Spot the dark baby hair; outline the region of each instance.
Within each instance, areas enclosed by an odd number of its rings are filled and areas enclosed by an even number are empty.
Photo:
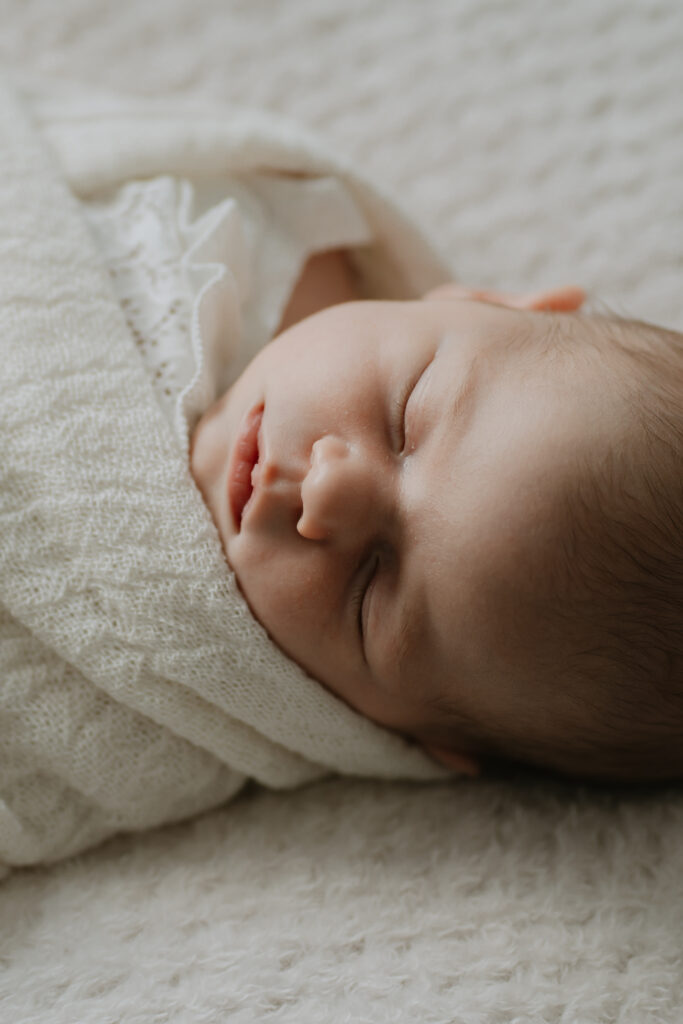
[[[469,722],[453,710],[452,728],[460,747],[480,757],[522,762],[588,779],[634,781],[683,778],[683,334],[609,313],[561,316],[565,343],[580,333],[600,358],[613,360],[615,386],[620,390],[629,423],[622,436],[588,459],[564,498],[561,550],[550,573],[553,598],[540,610],[541,628],[567,639],[541,669],[552,685],[576,696],[575,727],[532,729]]]

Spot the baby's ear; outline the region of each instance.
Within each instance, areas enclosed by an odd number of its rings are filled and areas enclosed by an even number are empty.
[[[451,282],[440,286],[425,294],[423,298],[428,301],[446,301],[453,299],[477,301],[505,306],[509,308],[542,311],[569,312],[577,310],[583,303],[586,297],[585,292],[579,286],[567,286],[528,293],[514,293],[498,291],[490,289],[471,289]]]
[[[423,748],[427,754],[446,767],[460,774],[466,775],[470,777],[477,777],[481,772],[481,765],[476,759],[468,755],[457,752],[450,749],[427,743],[422,743]]]

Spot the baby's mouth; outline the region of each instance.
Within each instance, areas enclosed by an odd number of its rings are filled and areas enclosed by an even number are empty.
[[[259,460],[259,431],[265,406],[261,403],[248,411],[242,420],[233,449],[228,475],[228,501],[235,528],[240,530],[245,507],[252,495],[254,470]]]

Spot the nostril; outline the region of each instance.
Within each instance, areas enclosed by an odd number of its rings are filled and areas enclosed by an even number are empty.
[[[328,538],[329,532],[317,518],[311,516],[307,511],[306,508],[302,508],[301,513],[296,524],[296,529],[300,536],[307,540],[320,541]]]

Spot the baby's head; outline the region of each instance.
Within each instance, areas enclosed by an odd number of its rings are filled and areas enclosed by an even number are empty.
[[[315,678],[370,719],[414,738],[444,763],[473,772],[483,757],[511,759],[594,778],[652,779],[683,776],[683,335],[635,322],[577,312],[583,296],[573,289],[512,300],[445,287],[416,302],[354,302],[329,308],[289,328],[258,354],[235,384],[201,419],[193,437],[190,468],[218,527],[224,549],[250,607],[278,645]]]

